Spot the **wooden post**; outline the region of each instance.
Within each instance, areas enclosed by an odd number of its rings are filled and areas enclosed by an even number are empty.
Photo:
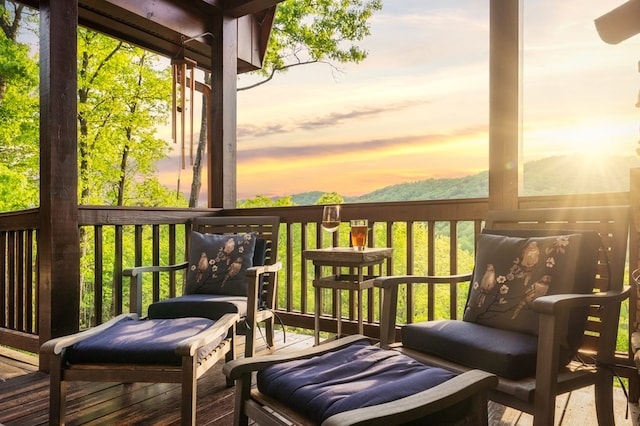
[[[519,0],[490,0],[490,105],[489,128],[489,209],[518,209],[519,169],[520,165],[519,156],[519,43]]]
[[[629,273],[631,274],[635,269],[640,268],[640,254],[639,250],[640,246],[640,168],[631,168],[630,173],[629,202],[631,209],[631,216],[629,240]],[[634,282],[630,279],[630,284],[632,288],[629,301],[629,333],[640,332],[640,320],[639,316],[640,310],[640,295]],[[640,385],[638,375],[634,375],[629,382],[629,401],[637,405],[640,394]],[[630,358],[633,359],[634,355],[630,344]]]
[[[38,300],[40,344],[52,338],[76,332],[79,327],[79,265],[80,261],[78,219],[77,96],[77,36],[78,6],[76,0],[41,0],[40,5],[40,216],[40,226],[38,238],[39,290]],[[49,369],[48,360],[40,356],[40,369]]]
[[[209,111],[208,124],[211,137],[209,141],[208,154],[209,173],[208,178],[208,207],[235,208],[237,195],[236,183],[237,143],[236,127],[237,123],[237,60],[238,40],[237,19],[222,15],[220,29],[215,32],[212,50],[212,75],[211,79],[212,91],[212,107]]]

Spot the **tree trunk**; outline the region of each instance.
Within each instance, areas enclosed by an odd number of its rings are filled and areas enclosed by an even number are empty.
[[[189,207],[193,208],[198,207],[198,200],[202,182],[201,178],[204,154],[207,140],[207,98],[204,93],[202,96],[202,104],[201,123],[199,139],[193,166],[193,176],[189,200]],[[205,73],[204,80],[205,84],[209,85],[211,81],[210,73]]]

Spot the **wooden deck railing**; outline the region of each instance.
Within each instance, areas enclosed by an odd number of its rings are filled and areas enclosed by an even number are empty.
[[[298,206],[293,207],[242,209],[238,210],[80,207],[79,215],[83,251],[80,328],[90,327],[129,309],[128,300],[128,282],[124,281],[121,272],[124,268],[140,265],[176,263],[185,259],[185,231],[191,218],[206,215],[276,215],[281,217],[280,259],[285,266],[279,278],[278,301],[278,315],[285,325],[312,330],[314,309],[312,280],[315,272],[313,265],[301,256],[305,249],[329,246],[328,235],[319,226],[320,206]],[[488,208],[487,199],[348,204],[343,206],[342,219],[345,223],[335,237],[334,245],[348,246],[348,219],[367,218],[372,227],[370,244],[374,246],[389,246],[394,248],[393,258],[384,265],[384,274],[424,273],[437,274],[470,272],[475,235],[479,232]],[[0,320],[0,336],[3,343],[29,350],[38,336],[37,244],[38,210],[0,215],[0,248],[5,255],[0,270],[0,304],[3,314]],[[408,288],[404,294],[405,323],[418,319],[439,317],[432,301],[445,297],[454,308],[453,316],[460,315],[466,292],[443,294],[423,294],[417,289]],[[628,204],[629,193],[566,197],[535,197],[522,199],[521,208],[544,206]],[[144,304],[181,293],[182,276],[169,278],[157,276],[150,280]],[[377,335],[379,312],[377,290],[368,290],[365,299],[364,316],[366,334]],[[323,295],[323,330],[335,329],[335,321],[332,316],[337,298],[329,291]],[[355,332],[355,298],[352,294],[345,298],[343,331]],[[431,310],[417,311],[412,300],[418,297],[429,297]]]
[[[2,314],[0,318],[0,330],[6,330],[10,332],[14,339],[4,339],[0,338],[0,342],[28,342],[31,336],[37,335],[37,269],[36,265],[37,253],[38,210],[29,210],[28,211],[16,212],[2,214],[0,221],[0,251],[3,255],[0,265],[0,310]]]

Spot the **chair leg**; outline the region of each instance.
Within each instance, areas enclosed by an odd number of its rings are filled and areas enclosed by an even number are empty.
[[[548,426],[554,424],[555,412],[555,397],[551,398],[539,398],[540,393],[536,392],[535,399],[542,399],[546,401],[541,404],[536,404],[533,416],[534,416],[533,423],[534,426]]]
[[[597,373],[598,376],[594,386],[596,410],[598,422],[599,425],[606,426],[615,425],[613,401],[613,374],[609,371],[605,369],[599,369]]]
[[[181,409],[182,425],[187,426],[187,425],[196,426],[196,420],[197,384],[196,371],[196,363],[195,356],[183,356],[182,371],[182,394]]]
[[[237,338],[236,329],[236,324],[234,324],[228,334],[226,338],[230,338],[230,344],[229,351],[225,355],[225,363],[236,359],[237,352],[236,351]],[[228,377],[226,379],[226,386],[231,388],[234,384],[234,381]]]
[[[52,355],[50,365],[50,387],[49,410],[49,425],[65,425],[66,397],[67,382],[62,379],[62,360],[60,356],[56,355]]]
[[[268,346],[273,349],[275,346],[274,336],[275,330],[275,318],[272,316],[265,321],[265,333]]]
[[[479,392],[471,398],[471,402],[473,418],[473,424],[480,426],[488,426],[488,403],[487,392]]]
[[[252,374],[249,372],[236,380],[235,389],[234,426],[247,426],[249,420],[246,411],[246,403],[250,396]]]

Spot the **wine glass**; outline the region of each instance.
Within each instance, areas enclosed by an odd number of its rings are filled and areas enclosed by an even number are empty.
[[[339,229],[340,221],[340,205],[328,205],[324,206],[321,225],[324,230],[332,234]],[[330,247],[333,247],[333,235],[331,235],[330,242]]]

